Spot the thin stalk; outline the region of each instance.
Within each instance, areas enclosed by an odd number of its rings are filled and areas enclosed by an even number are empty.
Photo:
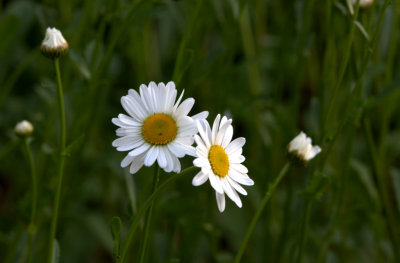
[[[364,126],[367,139],[367,141],[372,158],[375,171],[377,179],[378,188],[382,197],[383,206],[387,218],[386,222],[387,230],[392,242],[396,262],[399,262],[400,258],[400,253],[398,249],[400,246],[400,242],[398,239],[398,232],[396,228],[397,224],[396,225],[395,213],[392,207],[390,198],[388,194],[388,189],[389,187],[385,175],[384,168],[379,165],[379,159],[378,152],[375,145],[373,138],[371,126],[370,122],[367,117],[364,122]]]
[[[143,241],[139,261],[141,263],[145,261],[145,257],[148,239],[149,239],[149,234],[152,217],[154,205],[155,201],[151,202],[150,206],[145,223],[144,229],[145,229]],[[154,193],[157,188],[159,180],[160,169],[158,165],[156,164],[155,163],[154,176],[152,190],[152,194]]]
[[[296,262],[299,263],[301,263],[303,259],[304,249],[306,242],[308,234],[308,230],[310,215],[312,203],[312,198],[307,199],[306,210],[303,224],[302,229],[300,243],[300,248]]]
[[[164,188],[184,175],[193,171],[197,169],[198,168],[193,166],[185,169],[178,174],[173,175],[157,188],[144,204],[139,210],[135,217],[135,218],[131,225],[126,239],[123,245],[121,256],[117,262],[120,263],[124,262],[126,255],[131,243],[135,233],[137,227],[143,215],[151,205],[155,198],[159,197],[158,196]]]
[[[395,63],[395,59],[396,51],[398,44],[397,45],[398,40],[397,33],[399,29],[399,19],[400,5],[400,1],[393,1],[394,8],[392,26],[393,24],[391,35],[391,39],[388,53],[387,57],[385,83],[387,85],[389,85],[393,79],[393,68]]]
[[[60,142],[59,163],[57,188],[56,191],[54,204],[53,209],[53,214],[51,224],[50,236],[49,245],[48,262],[51,263],[53,258],[53,251],[54,241],[56,233],[58,214],[61,193],[64,165],[65,159],[64,153],[66,145],[66,122],[64,104],[63,91],[60,72],[59,65],[59,59],[55,57],[54,61],[55,69],[57,77],[58,91],[58,97],[60,120]]]
[[[24,144],[26,152],[28,157],[30,168],[32,183],[32,207],[29,227],[28,228],[28,256],[27,261],[28,263],[32,262],[33,246],[33,239],[35,232],[35,227],[37,204],[37,179],[35,165],[32,154],[29,144],[29,138],[27,137],[25,138],[24,139]]]
[[[359,8],[359,0],[357,0],[357,1],[353,18],[351,20],[350,30],[346,46],[344,52],[342,63],[338,76],[337,81],[332,92],[331,100],[330,101],[328,105],[327,114],[326,113],[327,118],[325,119],[330,120],[331,118],[331,114],[334,107],[335,102],[338,91],[344,77],[347,67],[350,55],[351,47],[352,47],[353,39],[356,27],[356,24],[354,23],[357,19]]]
[[[283,178],[284,176],[287,172],[290,166],[290,162],[287,162],[283,168],[281,170],[278,176],[272,184],[268,188],[267,192],[266,192],[262,201],[248,228],[239,250],[235,258],[235,263],[239,263],[243,254],[245,250],[250,237],[266,205],[271,197],[277,186]]]

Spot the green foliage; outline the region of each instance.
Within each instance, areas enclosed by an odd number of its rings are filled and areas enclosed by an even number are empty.
[[[277,187],[259,221],[244,253],[242,262],[293,262],[298,258],[302,234],[307,231],[302,258],[303,262],[400,262],[400,118],[400,48],[400,1],[376,0],[368,9],[350,10],[350,0],[313,1],[243,0],[219,0],[53,1],[14,0],[1,2],[0,11],[0,262],[26,262],[28,231],[33,232],[33,263],[45,261],[55,191],[60,130],[55,72],[52,62],[40,54],[39,48],[47,27],[59,28],[69,43],[69,52],[60,61],[65,100],[67,131],[66,163],[55,244],[55,262],[97,263],[112,262],[117,242],[123,245],[131,224],[150,194],[153,168],[143,168],[132,176],[119,166],[125,153],[118,152],[110,145],[116,137],[112,118],[123,112],[119,98],[143,83],[176,81],[178,90],[197,100],[191,113],[208,110],[212,121],[219,112],[233,118],[234,138],[242,136],[247,139],[243,151],[254,187],[246,187],[247,196],[240,196],[244,207],[238,208],[228,198],[225,213],[218,213],[214,192],[208,183],[195,188],[190,183],[195,174],[185,175],[172,183],[160,193],[154,210],[147,251],[147,262],[231,262],[235,256],[249,224],[266,192],[287,159],[287,143],[303,129],[323,151],[305,167],[292,168]],[[15,124],[25,118],[35,126],[31,144],[38,177],[38,201],[35,228],[29,227],[32,195],[29,166],[22,144],[13,132]],[[132,261],[137,260],[144,232],[143,225],[139,223],[127,256]],[[181,162],[183,169],[192,165],[192,157],[184,157]],[[160,173],[160,184],[171,178],[170,174]]]

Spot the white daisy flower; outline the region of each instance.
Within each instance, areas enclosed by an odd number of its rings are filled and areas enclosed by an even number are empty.
[[[321,148],[318,146],[312,146],[312,142],[311,138],[307,137],[305,133],[302,130],[299,135],[298,135],[289,143],[288,148],[289,153],[293,154],[304,162],[306,163],[310,160],[314,158],[317,154],[321,152]]]
[[[42,42],[40,49],[43,55],[50,58],[56,58],[60,57],[64,55],[68,49],[68,44],[62,34],[58,29],[54,28],[47,28],[44,39]]]
[[[140,87],[140,94],[131,88],[128,92],[128,95],[122,97],[121,102],[122,106],[129,115],[119,114],[117,118],[113,118],[111,122],[120,127],[116,131],[117,136],[122,137],[113,141],[112,145],[119,151],[130,151],[126,157],[122,160],[121,165],[123,167],[130,165],[130,173],[135,174],[143,165],[150,166],[156,161],[161,168],[168,172],[180,172],[181,166],[178,159],[186,155],[195,155],[195,149],[191,146],[194,141],[193,135],[197,133],[197,128],[195,120],[205,119],[209,113],[205,111],[191,117],[187,115],[192,108],[195,102],[193,98],[189,98],[180,103],[183,95],[183,91],[178,99],[175,103],[177,92],[174,82],[171,81],[166,84],[150,82],[148,86],[142,84]]]
[[[197,124],[200,136],[195,135],[195,140],[197,144],[196,151],[197,158],[193,162],[194,165],[201,168],[201,171],[193,178],[192,183],[195,187],[204,183],[209,179],[211,186],[216,190],[216,198],[219,211],[223,212],[225,208],[225,193],[229,198],[235,202],[238,207],[242,206],[241,200],[237,192],[247,196],[246,190],[239,184],[246,185],[254,185],[254,181],[247,176],[248,170],[242,163],[245,159],[242,153],[242,148],[245,143],[245,138],[241,137],[232,141],[233,132],[233,128],[231,124],[232,120],[224,116],[223,118],[218,114],[214,122],[211,131],[209,123],[205,120],[198,121]]]

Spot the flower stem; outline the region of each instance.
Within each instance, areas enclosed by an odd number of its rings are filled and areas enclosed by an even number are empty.
[[[279,174],[275,180],[268,188],[267,192],[266,192],[262,201],[248,228],[239,250],[237,254],[234,262],[239,263],[243,254],[245,250],[249,239],[256,225],[256,224],[264,209],[271,196],[282,179],[287,172],[290,166],[290,162],[287,162],[283,168],[281,170]]]
[[[27,261],[28,263],[32,262],[33,246],[33,237],[35,233],[35,224],[37,205],[37,182],[36,171],[34,162],[31,150],[29,144],[29,138],[25,137],[27,138],[24,138],[24,144],[27,154],[29,162],[32,181],[32,207],[29,227],[28,228],[28,256]]]
[[[56,192],[54,204],[53,209],[53,214],[51,224],[50,236],[49,245],[48,262],[51,263],[53,258],[53,253],[54,241],[56,233],[58,213],[61,193],[64,165],[65,158],[64,153],[66,145],[66,122],[64,104],[63,91],[59,66],[59,59],[55,57],[54,62],[57,77],[58,91],[59,108],[60,120],[60,145],[59,160],[58,179]]]
[[[123,263],[133,238],[136,229],[143,215],[151,205],[154,199],[157,198],[161,191],[167,186],[184,175],[193,171],[197,168],[193,166],[185,169],[178,174],[173,175],[157,188],[147,200],[142,207],[141,207],[136,215],[134,220],[131,225],[126,239],[123,245],[121,256],[117,262],[119,263]]]
[[[154,200],[150,205],[145,222],[144,229],[144,234],[139,261],[141,263],[145,261],[145,257],[148,239],[149,239],[149,234],[152,217],[154,205]],[[155,165],[154,172],[154,176],[152,190],[152,194],[154,193],[157,188],[159,180],[160,169],[158,165],[156,163]]]
[[[308,230],[310,214],[311,210],[312,202],[312,198],[309,198],[307,201],[305,214],[304,221],[302,226],[302,230],[300,238],[300,248],[296,262],[299,263],[301,263],[303,258],[304,249],[306,242],[308,234]]]

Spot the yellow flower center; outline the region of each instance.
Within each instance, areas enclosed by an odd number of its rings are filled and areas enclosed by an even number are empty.
[[[177,134],[178,129],[175,120],[170,116],[164,113],[158,113],[149,116],[144,122],[142,128],[142,135],[146,142],[155,145],[165,145],[173,141]]]
[[[224,177],[228,174],[229,166],[229,161],[228,156],[222,147],[218,145],[214,145],[210,147],[208,158],[211,165],[211,167],[214,173],[218,176],[223,178]]]

